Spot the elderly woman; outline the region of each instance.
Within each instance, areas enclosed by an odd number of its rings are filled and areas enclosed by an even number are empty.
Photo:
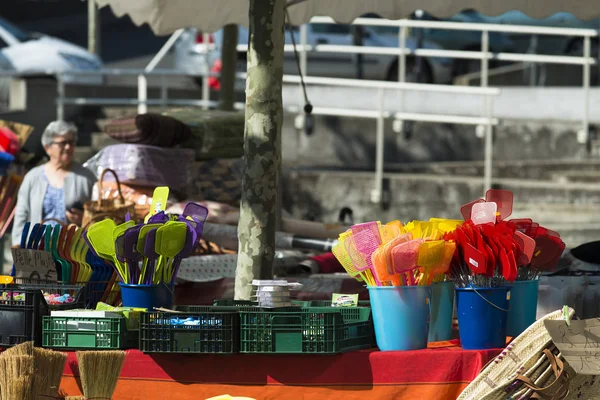
[[[37,223],[47,219],[53,219],[68,223],[81,224],[83,209],[83,203],[91,198],[95,178],[91,171],[73,162],[75,147],[77,140],[77,129],[74,124],[63,121],[54,121],[49,124],[43,133],[41,138],[42,144],[49,158],[48,162],[33,169],[26,174],[19,190],[12,233],[13,246],[20,243],[23,228],[26,222]]]

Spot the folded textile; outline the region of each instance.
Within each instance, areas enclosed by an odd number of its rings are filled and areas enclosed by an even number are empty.
[[[194,157],[194,151],[189,149],[173,148],[163,148],[154,146],[135,144],[118,144],[105,147],[83,165],[98,175],[106,168],[114,169],[122,184],[148,187],[167,186],[173,191],[184,192],[188,190],[192,177],[190,171]],[[110,183],[110,175],[106,179]]]
[[[137,115],[136,117],[128,117],[116,119],[107,124],[104,129],[106,134],[110,137],[124,143],[151,145],[161,147],[172,147],[180,144],[190,139],[192,134],[191,130],[188,126],[177,119],[169,116],[151,113]]]

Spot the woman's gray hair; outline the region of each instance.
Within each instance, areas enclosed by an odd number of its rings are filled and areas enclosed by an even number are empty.
[[[77,132],[78,130],[75,124],[60,120],[50,122],[44,131],[41,138],[42,145],[45,147],[51,145],[56,137],[64,136],[70,133],[74,136],[74,140],[77,141]]]

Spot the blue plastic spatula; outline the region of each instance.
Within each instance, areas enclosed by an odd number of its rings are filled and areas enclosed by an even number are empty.
[[[22,249],[26,249],[27,247],[27,240],[29,233],[30,226],[30,222],[26,222],[23,228],[21,236],[20,248]],[[15,276],[16,274],[16,267],[14,263],[13,264],[12,270],[11,272],[11,276]]]
[[[23,229],[21,237],[20,248],[24,249],[27,248],[27,240],[29,233],[31,223],[30,222],[26,222]]]
[[[33,225],[33,226],[27,242],[27,249],[33,249],[33,246],[36,238],[40,229],[40,224],[37,223]]]

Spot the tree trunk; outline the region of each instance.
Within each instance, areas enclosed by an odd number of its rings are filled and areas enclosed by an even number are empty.
[[[249,13],[249,37],[246,91],[246,120],[244,138],[244,170],[238,231],[239,249],[235,283],[235,299],[250,299],[252,279],[271,279],[275,249],[275,237],[277,194],[277,183],[279,178],[281,158],[282,88],[284,38],[284,14],[285,0],[250,0]]]
[[[225,25],[223,32],[223,40],[221,54],[222,65],[221,74],[220,104],[219,109],[226,111],[234,111],[236,71],[237,55],[238,33],[238,28],[236,24]]]

